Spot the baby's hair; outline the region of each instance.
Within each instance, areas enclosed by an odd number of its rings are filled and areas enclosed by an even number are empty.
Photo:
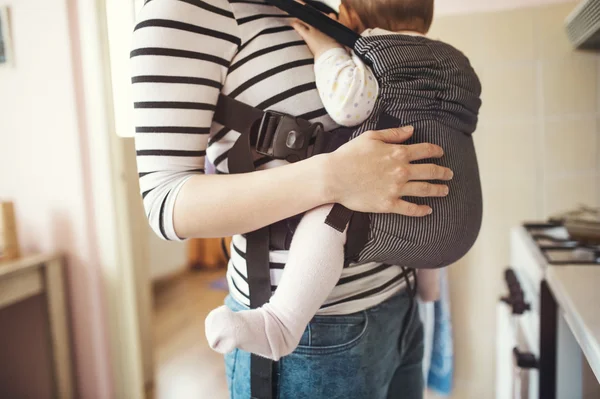
[[[357,12],[366,28],[373,28],[377,27],[392,31],[410,30],[419,32],[424,34],[427,33],[432,23],[434,11],[434,0],[341,0],[344,5],[353,9]]]

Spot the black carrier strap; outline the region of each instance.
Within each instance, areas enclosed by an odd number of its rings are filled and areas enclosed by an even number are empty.
[[[360,38],[359,34],[329,17],[315,7],[310,5],[305,5],[293,0],[267,0],[267,2],[321,31],[338,42],[350,48],[354,48],[356,41]],[[348,225],[353,215],[352,211],[339,204],[335,204],[325,223],[342,233]]]
[[[290,162],[294,162],[307,158],[311,138],[315,136],[322,147],[325,147],[322,124],[313,124],[303,119],[271,111],[263,111],[224,95],[220,95],[215,114],[214,120],[241,134],[229,153],[229,173],[247,173],[255,170],[253,161],[251,148],[255,148],[258,153],[276,159],[284,159]],[[251,308],[257,308],[265,304],[271,297],[271,286],[269,256],[271,227],[269,226],[246,234],[246,250],[247,274]],[[274,397],[273,375],[276,365],[273,361],[253,354],[251,358],[251,399],[270,399]],[[287,243],[277,242],[279,246]]]
[[[326,15],[314,7],[309,5],[305,5],[293,0],[267,0],[267,2],[308,24],[312,26],[334,39],[338,42],[350,48],[353,48],[360,35],[347,27],[330,18]]]
[[[233,173],[246,173],[254,170],[254,166],[247,163],[250,152],[250,147],[255,148],[259,154],[276,159],[283,159],[289,162],[296,162],[309,157],[308,151],[310,143],[312,137],[316,137],[318,141],[323,138],[323,125],[319,123],[314,124],[304,119],[272,111],[263,111],[225,95],[221,94],[218,101],[214,119],[228,128],[241,133],[245,137],[240,137],[231,151],[243,151],[247,154],[242,157],[245,161],[243,166],[237,164],[237,157],[233,157],[230,151],[229,166],[234,164],[234,168],[242,171]],[[234,148],[239,144],[238,149]]]
[[[327,217],[325,221],[326,224],[340,232],[343,232],[350,221],[353,213],[354,212],[339,204],[335,204]]]
[[[258,128],[266,117],[261,111],[225,96],[221,95],[214,118],[218,122],[242,134],[230,150],[229,157],[229,172],[234,173],[246,173],[254,170],[252,155],[250,150],[251,146],[255,146],[258,135]],[[270,270],[269,261],[269,226],[246,234],[247,243],[246,248],[247,274],[251,308],[257,308],[269,301],[271,294]],[[271,360],[252,354],[251,359],[251,399],[273,399],[273,388],[272,378],[275,365]]]
[[[313,124],[303,119],[271,111],[263,111],[221,94],[213,120],[229,128],[242,134],[229,152],[228,163],[230,173],[247,173],[255,170],[251,151],[254,147],[258,153],[268,157],[294,162],[305,159],[314,154],[332,151],[350,139],[350,129],[343,134],[333,135],[324,135],[322,124]],[[257,308],[268,302],[272,294],[271,289],[269,255],[272,232],[276,234],[273,244],[286,247],[291,240],[289,223],[285,225],[266,227],[247,234],[246,259],[251,308]],[[267,0],[273,5],[327,34],[345,46],[352,48],[360,36],[312,7],[292,0]],[[251,359],[251,399],[271,399],[275,396],[273,380],[275,365],[273,361],[252,354]],[[326,223],[339,230],[343,231],[352,218],[353,213],[337,203]],[[368,234],[368,216],[362,215],[350,226],[357,226],[364,234]],[[312,154],[308,153],[312,138],[316,138]]]
[[[269,227],[266,227],[247,234],[246,238],[247,242],[246,249],[247,274],[250,298],[250,304],[251,308],[257,308],[268,302],[271,296],[271,288],[269,258]],[[251,399],[269,399],[273,397],[273,391],[274,387],[272,381],[275,364],[269,359],[252,354],[251,357]]]

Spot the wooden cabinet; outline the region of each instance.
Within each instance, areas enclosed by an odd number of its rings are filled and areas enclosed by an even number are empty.
[[[46,340],[50,346],[51,360],[51,367],[53,390],[51,397],[63,399],[69,399],[73,397],[73,392],[70,336],[68,320],[67,299],[65,291],[64,270],[64,259],[62,255],[48,254],[27,256],[14,260],[2,262],[0,266],[0,310],[4,309],[42,294],[44,300],[48,326]],[[23,381],[27,381],[29,377],[25,374],[14,380],[16,385]],[[11,360],[3,358],[2,367],[11,367]],[[3,341],[1,345],[11,345]],[[5,397],[16,397],[10,395]]]
[[[0,202],[0,261],[16,259],[19,257],[19,247],[18,243],[15,218],[14,207],[12,202]]]
[[[188,248],[188,264],[190,268],[197,269],[210,269],[225,268],[227,264],[227,259],[224,253],[222,239],[220,238],[213,238],[209,239],[193,239],[189,241]],[[231,238],[229,237],[224,239],[224,242],[228,255],[230,246]]]

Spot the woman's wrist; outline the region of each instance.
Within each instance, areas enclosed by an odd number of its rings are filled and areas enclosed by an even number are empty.
[[[334,168],[331,154],[319,154],[305,160],[296,164],[300,168],[294,169],[297,179],[301,179],[302,183],[297,187],[301,190],[295,195],[301,195],[312,205],[311,208],[327,204],[333,203],[336,196],[336,190],[335,179],[333,171]]]
[[[330,153],[322,154],[312,158],[318,161],[318,167],[320,172],[318,174],[320,181],[320,194],[321,202],[319,205],[338,203],[348,206],[344,203],[344,199],[347,195],[350,187],[348,185],[353,179],[354,174],[347,169],[342,170],[346,161],[343,152],[338,150]],[[352,187],[355,190],[356,184],[360,184],[360,181],[355,181]],[[350,172],[350,176],[345,172]]]
[[[332,153],[322,154],[313,157],[312,159],[315,163],[315,174],[316,178],[314,180],[316,183],[317,195],[319,199],[319,205],[335,203],[337,196],[337,191],[334,162]]]

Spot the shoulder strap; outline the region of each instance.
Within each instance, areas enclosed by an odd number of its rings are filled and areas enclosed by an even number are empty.
[[[302,4],[294,0],[267,0],[267,2],[308,24],[312,26],[334,39],[338,42],[350,48],[353,48],[360,35],[338,22],[333,20],[318,10],[311,6]]]

